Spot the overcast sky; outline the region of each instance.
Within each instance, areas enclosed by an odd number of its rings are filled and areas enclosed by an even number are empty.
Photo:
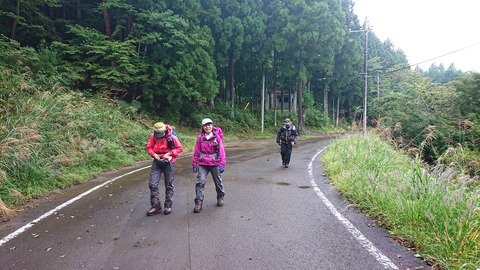
[[[452,62],[457,69],[464,71],[473,71],[480,72],[480,0],[355,0],[354,12],[362,24],[367,17],[372,30],[382,42],[389,38],[397,49],[403,50],[407,57],[410,64],[423,63],[419,66],[424,70],[428,69],[432,63],[438,64],[442,63],[447,69]],[[426,61],[434,58],[438,59]]]

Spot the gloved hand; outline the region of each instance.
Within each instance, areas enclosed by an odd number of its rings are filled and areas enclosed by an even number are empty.
[[[198,167],[196,166],[192,166],[192,169],[194,173],[197,173],[198,171]]]
[[[219,172],[222,173],[225,171],[225,168],[222,166],[219,167]]]

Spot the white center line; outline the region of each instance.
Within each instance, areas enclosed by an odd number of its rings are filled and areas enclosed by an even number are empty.
[[[89,190],[79,195],[60,205],[49,211],[32,221],[0,240],[0,247],[12,239],[16,237],[42,220],[48,217],[63,208],[69,205],[87,195],[98,189],[115,181],[123,177],[151,167],[152,166],[146,166],[138,169],[116,177],[101,184],[96,186]]]

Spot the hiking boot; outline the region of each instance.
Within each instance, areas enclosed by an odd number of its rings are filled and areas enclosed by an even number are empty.
[[[224,201],[223,198],[217,198],[217,206],[221,207],[222,206],[224,205]]]
[[[147,217],[148,216],[152,216],[159,213],[161,210],[161,208],[157,208],[153,207],[151,209],[146,212]]]
[[[164,212],[163,211],[164,215],[169,215],[170,214],[172,210],[171,207],[165,207]]]
[[[200,213],[200,212],[202,209],[202,204],[196,204],[194,209],[194,213]]]

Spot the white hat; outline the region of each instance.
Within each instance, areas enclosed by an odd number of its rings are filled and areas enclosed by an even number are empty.
[[[204,126],[204,125],[209,123],[213,124],[213,121],[209,118],[204,118],[202,121],[202,126]]]

